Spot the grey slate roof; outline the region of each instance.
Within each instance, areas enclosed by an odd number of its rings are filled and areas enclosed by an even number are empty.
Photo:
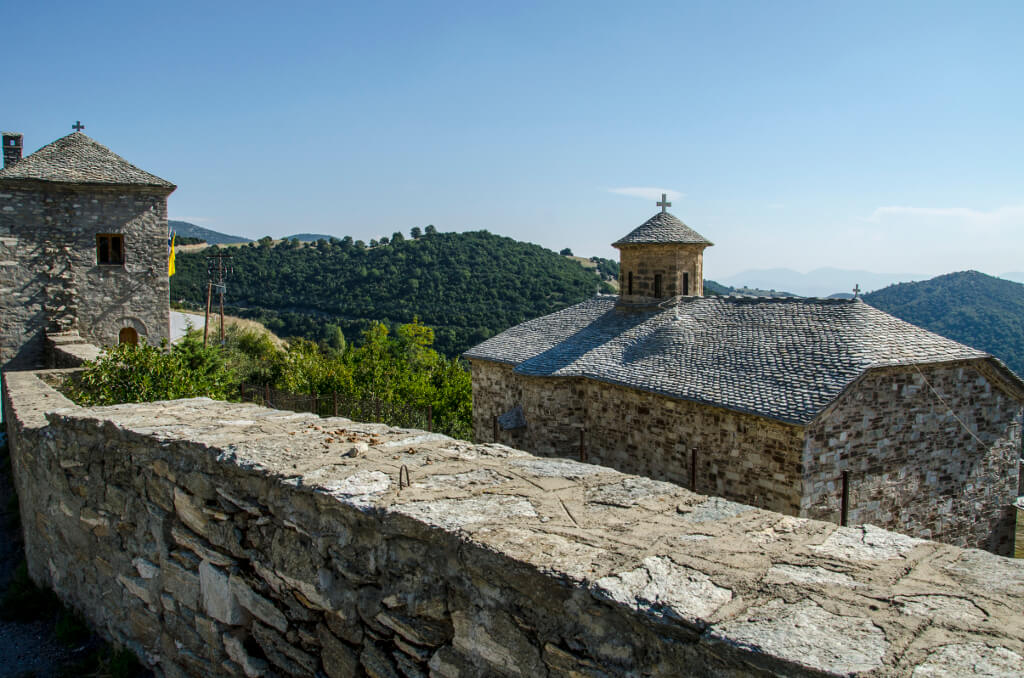
[[[467,358],[513,364],[519,374],[549,377],[584,377],[799,424],[807,424],[865,370],[881,366],[985,358],[990,355],[901,321],[859,300],[787,298],[682,297],[660,306],[636,309],[616,308],[616,296],[600,296],[563,310],[510,328],[464,353]]]
[[[140,169],[81,132],[74,132],[47,145],[23,159],[13,166],[0,169],[0,184],[5,180],[26,180],[73,184],[138,185],[175,189],[174,184]]]
[[[616,246],[627,244],[701,244],[709,246],[713,244],[669,212],[660,212],[611,245]]]

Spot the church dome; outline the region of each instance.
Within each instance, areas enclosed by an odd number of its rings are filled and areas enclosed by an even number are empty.
[[[679,219],[668,212],[663,211],[656,214],[624,237],[613,243],[612,246],[617,247],[622,245],[645,244],[695,244],[707,246],[714,244],[689,227]]]

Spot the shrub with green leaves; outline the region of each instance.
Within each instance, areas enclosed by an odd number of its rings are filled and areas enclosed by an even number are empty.
[[[189,335],[167,351],[165,346],[132,345],[126,344],[107,348],[96,360],[85,363],[85,371],[66,385],[66,392],[73,401],[85,406],[165,400],[204,396],[216,399],[226,399],[229,393],[234,393],[233,381],[220,347],[204,347],[196,337]]]

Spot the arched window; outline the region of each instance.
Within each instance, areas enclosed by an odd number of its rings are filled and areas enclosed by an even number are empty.
[[[119,333],[119,344],[129,344],[134,346],[138,344],[138,333],[133,327],[123,327]]]

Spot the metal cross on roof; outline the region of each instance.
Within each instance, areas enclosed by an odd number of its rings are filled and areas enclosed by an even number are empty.
[[[859,287],[859,284],[855,284],[855,286],[853,289],[854,297],[852,298],[857,299],[861,290]]]
[[[672,206],[672,203],[667,201],[667,195],[663,192],[661,201],[656,203],[656,205],[662,208],[662,213],[667,211],[666,207]]]
[[[78,132],[85,128],[85,126],[81,124],[81,122],[77,120],[76,119],[76,123],[71,127],[77,132]]]

